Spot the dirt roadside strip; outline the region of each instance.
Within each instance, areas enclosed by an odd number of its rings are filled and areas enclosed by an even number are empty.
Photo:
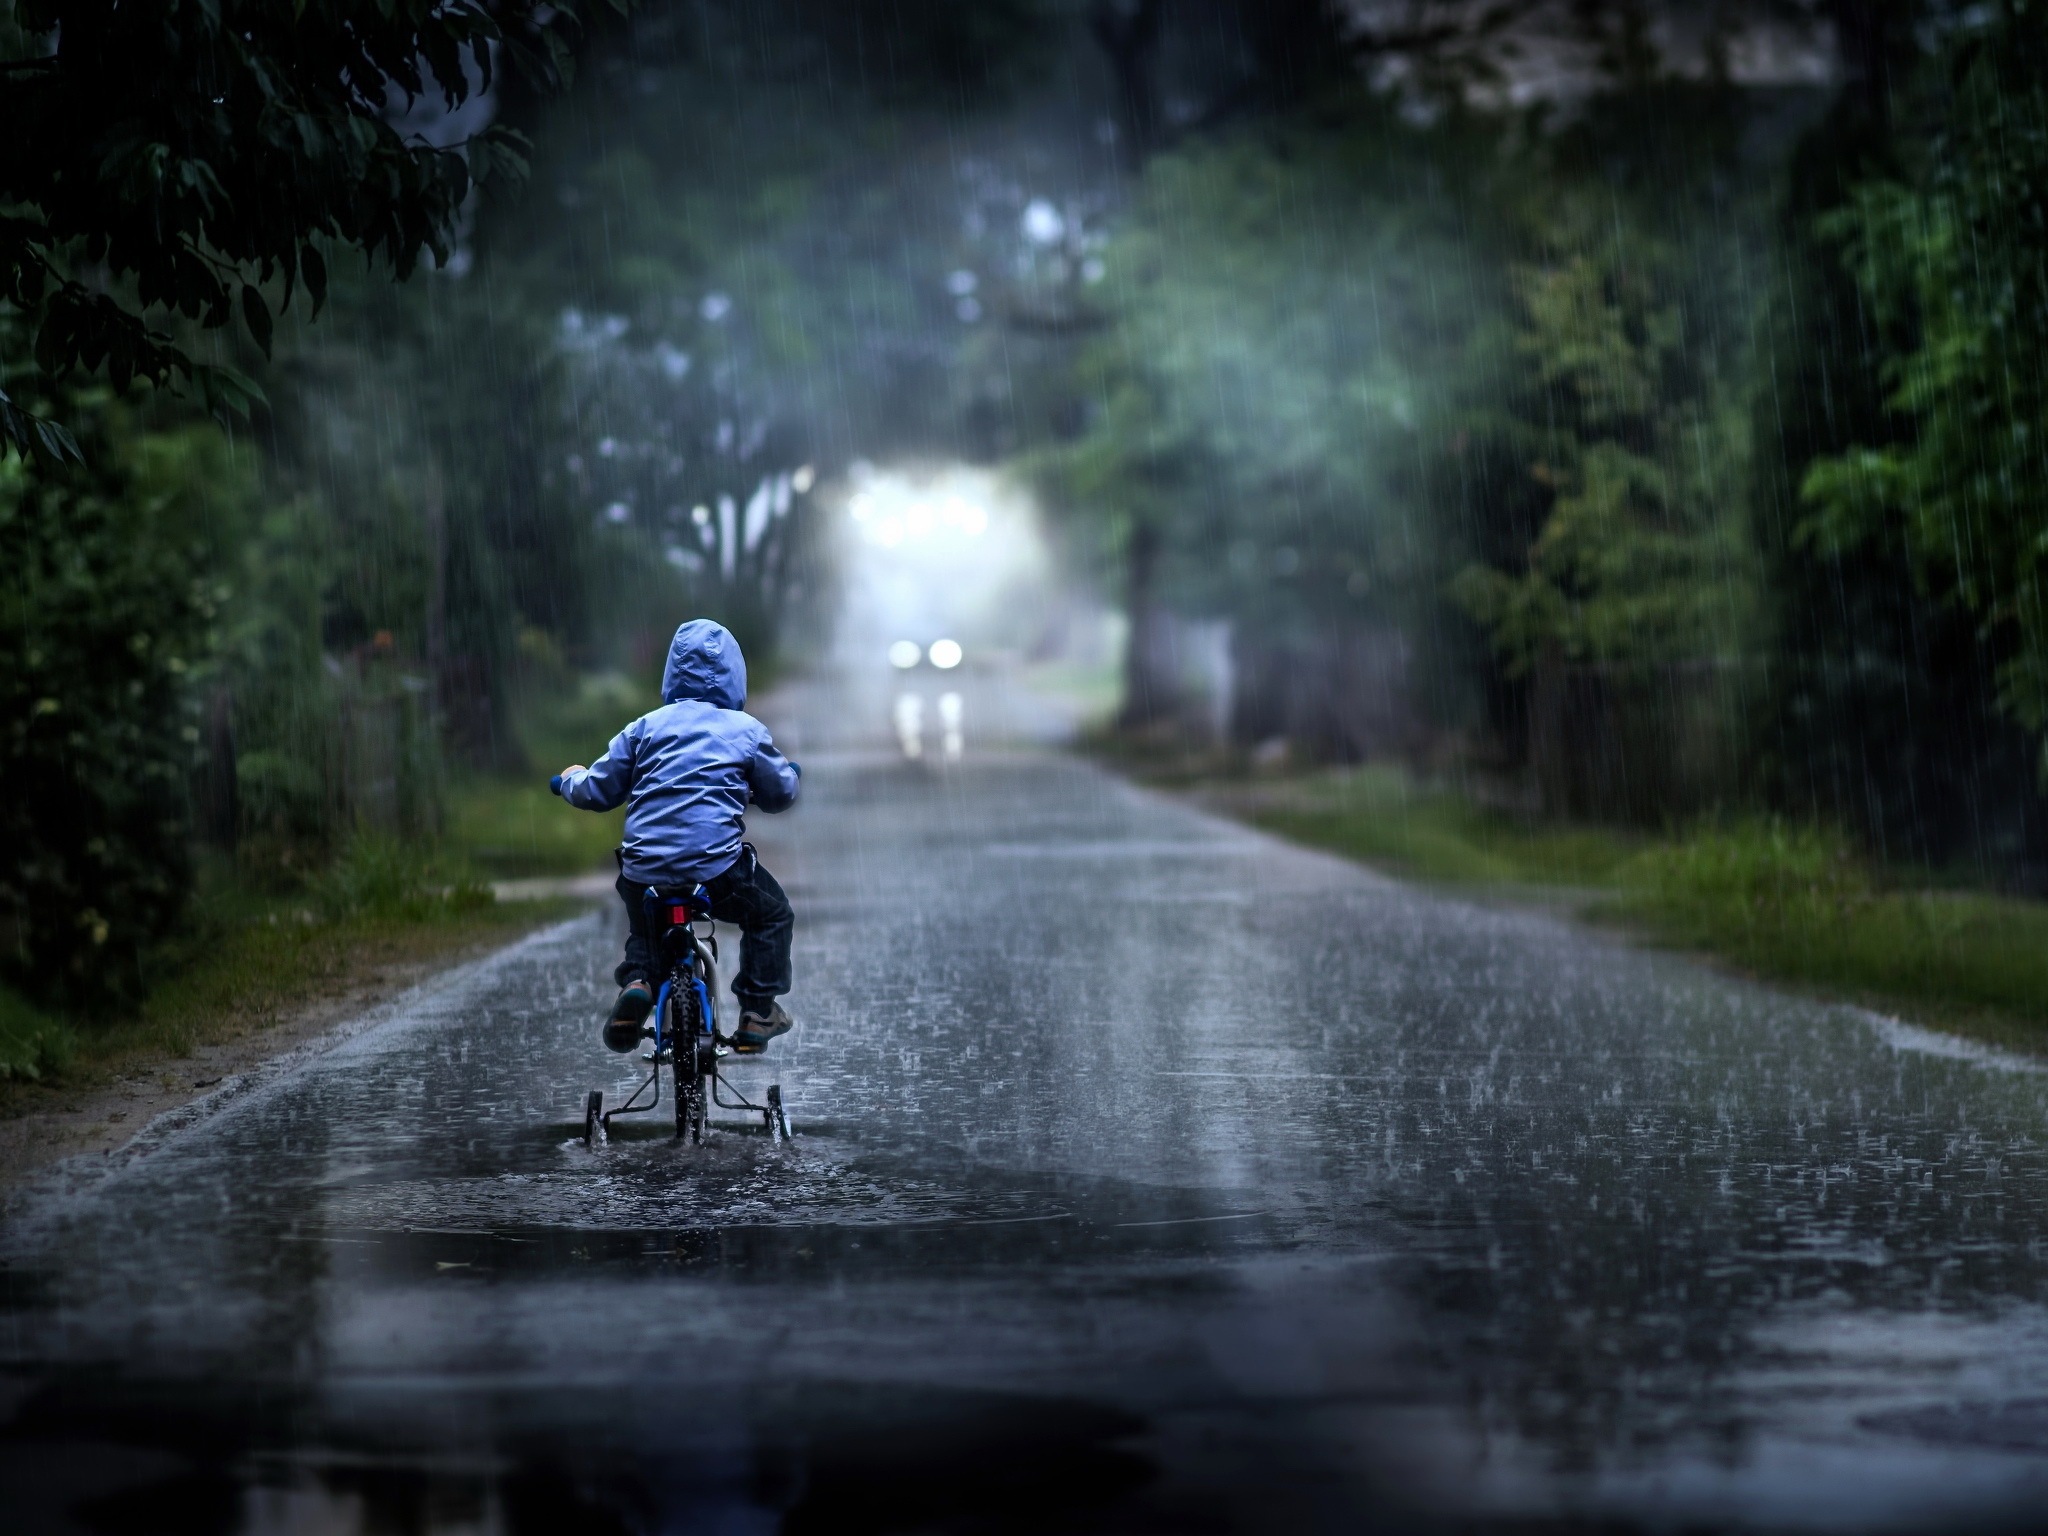
[[[113,1159],[161,1117],[206,1097],[235,1089],[239,1080],[286,1056],[311,1053],[350,1036],[350,1024],[440,974],[525,941],[531,935],[498,932],[421,957],[356,965],[320,995],[230,1039],[198,1046],[185,1056],[162,1055],[131,1061],[117,1079],[50,1093],[48,1103],[30,1103],[21,1113],[0,1117],[0,1220],[6,1219],[14,1196],[68,1159]],[[566,898],[594,900],[614,894],[611,875],[505,881],[493,888],[502,902]]]

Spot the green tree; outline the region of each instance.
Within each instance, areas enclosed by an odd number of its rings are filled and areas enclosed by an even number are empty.
[[[1688,335],[1671,270],[1678,255],[1669,241],[1577,231],[1559,242],[1550,261],[1517,265],[1512,276],[1519,315],[1512,346],[1532,386],[1511,435],[1531,456],[1525,472],[1549,493],[1550,509],[1517,570],[1475,563],[1453,585],[1458,599],[1491,633],[1512,674],[1524,674],[1549,650],[1568,663],[1650,665],[1727,654],[1739,644],[1744,560],[1742,508],[1728,486],[1739,478],[1744,446],[1738,402],[1714,368],[1711,346]]]
[[[1911,305],[1875,307],[1844,252],[1840,221],[1869,182],[1905,184],[1950,96],[1950,74],[1927,53],[1958,13],[1917,0],[1833,0],[1844,85],[1785,157],[1754,407],[1755,479],[1749,491],[1764,585],[1768,688],[1753,738],[1762,780],[1788,809],[1853,826],[1886,858],[1943,863],[1963,859],[2006,878],[2048,854],[2048,803],[2035,788],[2037,742],[1997,703],[1999,652],[1973,615],[1924,579],[1902,518],[1885,518],[1853,541],[1817,540],[1801,486],[1815,462],[1908,441],[1915,423],[1892,405],[1892,361],[1915,347]]]
[[[489,91],[500,53],[555,79],[566,70],[578,9],[575,1],[506,0],[489,8],[475,0],[301,0],[287,8],[257,0],[174,0],[122,7],[117,0],[8,0],[0,12],[0,297],[29,318],[23,339],[46,376],[102,369],[117,391],[136,379],[190,382],[214,411],[246,409],[252,386],[228,365],[202,362],[165,324],[170,316],[209,330],[228,326],[238,313],[258,348],[269,350],[274,306],[302,284],[317,305],[326,288],[326,243],[358,248],[404,278],[426,253],[445,260],[472,184],[523,171],[525,140],[508,126],[482,124],[448,144],[400,131],[393,108],[436,98],[451,116]],[[62,453],[67,439],[16,405],[4,405],[0,425],[19,452]]]
[[[1441,456],[1445,388],[1486,304],[1487,276],[1459,228],[1478,142],[1460,126],[1424,133],[1398,124],[1388,104],[1359,94],[1312,123],[1260,122],[1156,158],[1103,263],[1107,275],[1093,297],[1111,324],[1083,359],[1076,390],[1093,405],[1084,433],[1033,458],[1039,481],[1083,537],[1125,557],[1128,606],[1230,619],[1249,703],[1264,670],[1321,637],[1367,626],[1413,625],[1441,580],[1443,547],[1431,526],[1430,483]],[[1126,724],[1144,725],[1173,711],[1175,690],[1167,656],[1128,658]],[[1134,651],[1147,628],[1133,620]]]
[[[456,421],[441,439],[471,472],[449,475],[450,497],[484,483],[496,567],[520,616],[580,655],[632,653],[684,606],[734,623],[751,650],[765,654],[826,610],[814,516],[793,472],[898,452],[957,451],[963,415],[961,377],[977,331],[958,320],[946,278],[963,266],[990,269],[961,233],[963,205],[976,197],[958,162],[1043,66],[1060,29],[1056,6],[1025,0],[964,7],[937,0],[716,0],[697,6],[647,6],[588,54],[577,86],[535,120],[532,196],[488,209],[476,228],[476,268],[466,277],[428,286],[452,310],[491,309],[489,349],[447,345],[429,367],[450,407],[487,397],[454,381],[483,353],[536,379],[519,436],[534,473],[527,488],[491,469],[506,451],[481,422]],[[560,578],[573,570],[600,600],[581,604]]]
[[[1811,514],[1799,532],[1821,554],[1848,553],[1896,536],[1910,553],[1915,577],[1935,599],[1973,615],[1995,657],[1998,703],[2040,739],[2040,773],[2048,785],[2048,467],[2043,447],[2048,395],[2040,360],[2048,346],[2048,278],[2041,261],[2048,215],[2048,8],[2027,0],[2007,0],[1990,24],[1957,40],[1950,65],[1952,85],[1906,179],[1872,181],[1825,224],[1883,325],[1910,340],[1884,362],[1890,405],[1909,426],[1900,440],[1856,446],[1813,462],[1801,488]]]
[[[50,405],[79,426],[85,462],[56,468],[15,458],[0,460],[0,717],[8,722],[0,742],[0,972],[31,994],[80,1004],[137,994],[144,983],[149,945],[175,922],[189,879],[187,787],[199,739],[187,685],[212,661],[212,628],[223,593],[211,573],[252,505],[251,465],[208,423],[151,431],[103,389],[58,396]]]
[[[473,186],[520,171],[524,141],[491,118],[502,63],[513,62],[535,90],[564,81],[577,5],[313,1],[282,8],[238,0],[178,0],[124,7],[110,0],[0,0],[0,442],[0,604],[0,662],[10,724],[0,754],[8,810],[0,837],[0,965],[30,991],[80,1004],[141,987],[150,946],[175,920],[190,883],[188,788],[194,766],[228,742],[223,711],[196,712],[219,674],[255,671],[317,712],[318,689],[304,690],[306,646],[231,643],[223,655],[218,611],[233,602],[235,636],[252,637],[295,600],[300,621],[318,616],[249,564],[266,537],[256,511],[263,477],[252,454],[139,385],[186,385],[218,416],[248,409],[256,389],[223,359],[251,355],[203,334],[236,327],[267,353],[277,315],[302,290],[318,310],[334,254],[351,249],[402,278],[425,257],[452,259]],[[330,765],[301,731],[277,779],[318,782]]]

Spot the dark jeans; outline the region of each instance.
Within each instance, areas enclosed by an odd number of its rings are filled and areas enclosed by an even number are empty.
[[[705,883],[714,919],[741,928],[739,968],[731,986],[744,1011],[764,1012],[776,997],[788,993],[792,986],[791,947],[795,917],[784,891],[774,877],[759,863],[751,846],[747,844],[731,869]],[[615,885],[627,909],[629,928],[623,960],[615,970],[615,980],[622,987],[635,977],[655,982],[655,944],[642,903],[646,887],[621,875]]]

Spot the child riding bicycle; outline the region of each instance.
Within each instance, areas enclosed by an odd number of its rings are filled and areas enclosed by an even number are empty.
[[[713,917],[741,928],[740,965],[732,986],[742,1012],[732,1039],[736,1051],[757,1052],[794,1022],[776,999],[790,991],[793,913],[784,891],[742,839],[748,803],[772,814],[787,809],[797,798],[801,771],[776,749],[764,724],[743,711],[747,688],[744,657],[734,637],[715,621],[693,620],[680,625],[671,644],[663,679],[663,705],[625,726],[595,765],[573,765],[550,780],[550,788],[572,806],[599,812],[627,804],[617,889],[626,906],[629,926],[623,959],[614,974],[621,991],[603,1033],[606,1046],[621,1053],[635,1049],[654,1001],[654,941],[642,901],[649,887],[667,891],[705,887]]]

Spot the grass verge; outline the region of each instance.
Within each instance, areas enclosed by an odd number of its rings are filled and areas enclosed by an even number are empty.
[[[497,903],[488,887],[460,880],[450,885],[436,862],[394,841],[362,837],[321,874],[288,895],[261,895],[218,871],[205,882],[178,937],[160,948],[152,963],[158,979],[145,1003],[89,1019],[67,1019],[35,1008],[15,993],[0,990],[0,1107],[34,1094],[34,1085],[64,1090],[92,1084],[145,1059],[186,1056],[198,1047],[240,1038],[370,975],[489,947],[577,909],[575,902]]]
[[[62,1071],[71,1061],[78,1041],[75,1031],[62,1020],[39,1009],[11,989],[0,986],[0,1080],[39,1080]]]
[[[442,844],[451,859],[478,878],[499,879],[578,875],[611,866],[611,852],[621,841],[624,810],[598,814],[567,806],[549,791],[544,774],[528,780],[490,779],[467,783],[450,807]]]
[[[1418,787],[1395,769],[1364,768],[1268,780],[1207,778],[1183,783],[1206,804],[1294,841],[1331,851],[1409,878],[1569,906],[1580,915],[1719,960],[1744,972],[2020,1049],[2048,1051],[2048,903],[1941,888],[1873,867],[1846,839],[1825,830],[1760,819],[1703,825],[1661,838],[1531,822],[1479,807],[1456,792]]]
[[[563,805],[547,788],[548,775],[573,762],[594,763],[622,725],[660,703],[654,690],[619,673],[589,674],[543,700],[531,700],[522,712],[521,737],[532,771],[516,777],[475,777],[459,785],[449,804],[440,850],[453,866],[479,879],[508,879],[579,875],[609,867],[623,828],[624,809],[598,814]]]
[[[148,1001],[88,1018],[63,1018],[0,986],[0,1113],[39,1093],[90,1086],[149,1058],[172,1058],[246,1036],[321,998],[347,992],[356,981],[483,949],[578,908],[564,901],[495,902],[487,880],[578,875],[608,867],[624,814],[594,815],[565,806],[548,792],[545,770],[512,778],[476,778],[456,784],[444,803],[447,825],[431,844],[359,835],[328,863],[308,864],[305,849],[286,844],[281,858],[220,859],[207,866],[180,932],[153,955]],[[619,673],[574,678],[522,712],[527,751],[538,762],[591,761],[623,723],[655,702],[652,689]]]

